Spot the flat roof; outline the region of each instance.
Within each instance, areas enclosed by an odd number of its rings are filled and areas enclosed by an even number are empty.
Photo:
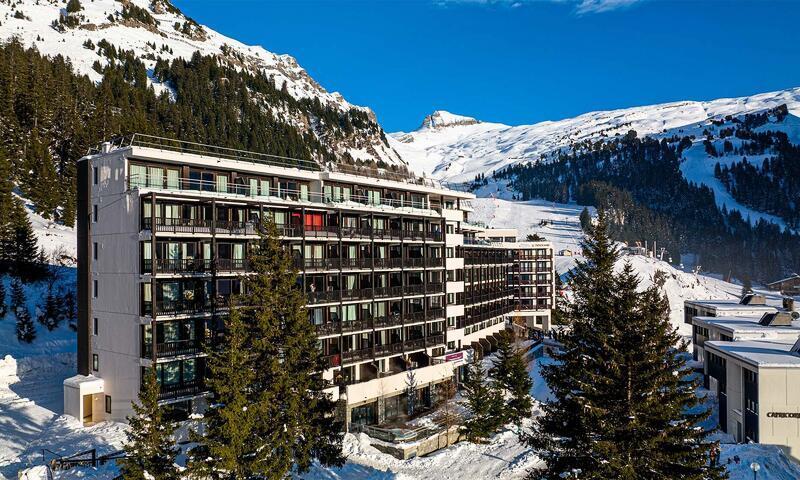
[[[788,340],[747,340],[731,342],[717,341],[706,341],[703,347],[730,357],[735,358],[751,365],[761,368],[781,367],[788,368],[800,368],[800,356],[790,351],[796,340],[786,339]]]
[[[686,300],[685,304],[695,305],[713,309],[720,311],[740,311],[747,310],[755,312],[773,312],[777,310],[778,305],[773,305],[769,304],[763,305],[748,305],[740,304],[738,299],[732,299],[728,300]],[[767,302],[771,301],[768,297]]]
[[[790,326],[763,326],[758,323],[761,317],[733,317],[735,316],[721,317],[698,316],[694,317],[694,323],[709,326],[735,334],[740,333],[767,334],[772,333],[789,334],[794,332],[800,335],[800,320],[793,320]]]

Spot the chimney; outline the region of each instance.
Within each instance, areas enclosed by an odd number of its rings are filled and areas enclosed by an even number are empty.
[[[796,312],[800,311],[800,307],[793,297],[787,297],[783,297],[782,302],[782,308],[788,312]]]
[[[111,149],[111,143],[109,142],[103,142],[101,145],[101,153],[109,153]]]

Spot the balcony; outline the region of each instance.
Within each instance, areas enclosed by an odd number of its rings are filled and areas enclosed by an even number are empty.
[[[210,233],[212,229],[213,221],[204,219],[163,218],[162,216],[155,219],[155,232],[180,233],[187,233],[191,234],[202,233]],[[143,229],[152,231],[152,218],[146,216],[143,220]]]
[[[341,358],[340,354],[330,354],[332,355],[323,356],[323,360],[328,368],[337,367],[341,365]]]
[[[199,354],[203,352],[203,343],[201,339],[188,339],[169,342],[156,343],[156,354],[157,358]],[[153,358],[153,347],[152,343],[148,342],[142,345],[142,358]]]
[[[376,345],[374,348],[374,353],[375,357],[386,356],[403,353],[403,342],[398,342],[400,343],[396,343],[381,345]]]
[[[403,350],[406,351],[424,349],[426,346],[426,341],[424,337],[422,338],[407,340],[403,342]]]
[[[445,343],[445,338],[443,334],[440,334],[436,335],[429,335],[426,339],[426,346],[429,347],[440,345],[444,345]]]
[[[426,319],[430,320],[437,319],[445,318],[445,312],[444,308],[435,308],[427,310],[426,315]]]
[[[374,328],[381,328],[403,326],[403,321],[402,317],[398,314],[393,314],[380,317],[374,317],[373,322]]]
[[[341,322],[328,322],[330,323],[319,324],[315,325],[317,334],[322,336],[327,335],[335,335],[341,332]]]
[[[350,332],[364,330],[369,330],[373,328],[373,319],[365,319],[363,320],[349,321],[341,322],[341,332]]]
[[[174,399],[183,397],[199,395],[205,391],[204,381],[201,378],[193,381],[174,384],[170,385],[166,384],[161,384],[158,399],[163,400]]]
[[[210,301],[194,300],[158,300],[156,303],[157,315],[185,315],[210,312],[212,307]],[[151,302],[143,302],[143,315],[152,315],[152,306]]]
[[[156,273],[169,274],[185,274],[212,273],[215,269],[217,273],[222,272],[242,272],[247,270],[248,264],[245,259],[219,259],[215,262],[210,259],[155,259],[155,269]],[[143,259],[142,273],[148,273],[152,272],[153,262],[151,259]]]
[[[353,350],[344,352],[343,351],[341,355],[343,364],[352,363],[367,360],[371,360],[373,357],[373,348],[364,348],[366,349]]]

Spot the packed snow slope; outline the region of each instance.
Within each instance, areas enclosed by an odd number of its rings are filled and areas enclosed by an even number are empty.
[[[424,122],[418,130],[409,133],[399,132],[390,135],[390,143],[415,170],[442,179],[458,182],[472,181],[479,174],[490,175],[494,171],[512,164],[539,161],[543,155],[588,140],[595,140],[624,134],[633,129],[641,136],[669,132],[679,134],[683,127],[725,117],[764,110],[786,104],[793,116],[800,115],[800,87],[786,90],[743,97],[704,101],[685,101],[607,111],[591,112],[572,118],[555,121],[546,121],[531,125],[511,126],[495,123],[487,123],[441,111],[433,113],[443,121],[436,123]],[[465,118],[472,121],[452,121]]]
[[[582,258],[580,254],[583,235],[580,225],[579,216],[584,207],[574,204],[561,204],[539,200],[525,201],[511,201],[498,198],[476,198],[472,203],[474,211],[470,218],[495,228],[517,228],[520,239],[532,234],[537,234],[552,242],[556,251],[555,264],[557,273],[563,277],[574,267],[576,260]],[[667,296],[670,307],[670,322],[686,337],[691,337],[691,326],[685,324],[683,316],[683,302],[687,300],[708,299],[736,299],[741,291],[741,286],[726,282],[717,278],[683,270],[659,259],[638,255],[624,255],[621,260],[630,262],[642,281],[643,288],[650,286],[657,271],[663,271],[666,275],[666,281],[662,290]]]
[[[43,0],[31,1],[0,0],[0,43],[15,38],[27,47],[34,47],[47,56],[63,55],[69,59],[77,72],[99,82],[101,75],[92,67],[97,61],[102,67],[109,61],[93,46],[104,40],[119,50],[132,51],[146,65],[151,76],[158,58],[168,61],[177,58],[190,59],[196,52],[206,56],[212,56],[229,65],[271,77],[278,88],[286,85],[286,91],[296,99],[317,99],[325,105],[343,112],[354,108],[366,112],[373,123],[369,128],[358,130],[355,137],[345,143],[329,145],[333,150],[341,154],[347,152],[355,159],[382,161],[392,164],[400,162],[399,157],[382,138],[373,112],[367,108],[350,104],[338,92],[328,92],[305,71],[291,55],[273,53],[259,46],[250,46],[219,33],[187,17],[167,0],[80,0],[81,10],[77,12],[66,12],[66,0]],[[324,127],[319,119],[294,117],[284,119],[293,125],[314,130],[320,140],[325,142]],[[165,92],[174,95],[169,86],[155,81],[150,77],[150,83],[157,93]],[[279,118],[287,113],[278,105],[268,105]],[[69,17],[71,23],[58,22]]]

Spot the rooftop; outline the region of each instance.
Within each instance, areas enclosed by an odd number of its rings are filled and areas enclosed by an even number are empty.
[[[698,325],[712,326],[720,330],[730,333],[731,335],[740,334],[762,334],[766,336],[777,333],[782,334],[790,334],[793,332],[800,336],[800,320],[793,320],[790,326],[766,326],[759,324],[761,317],[737,317],[733,316],[719,317],[697,316],[694,323]]]
[[[343,174],[391,181],[437,189],[464,192],[463,186],[417,176],[402,165],[397,170],[390,168],[380,168],[375,165],[354,165],[339,163],[327,165],[325,169],[316,161],[309,159],[301,159],[194,142],[139,133],[116,137],[89,150],[87,155],[97,155],[116,150],[128,148],[146,149],[190,155],[221,160],[230,160],[275,167],[294,169],[310,172],[328,171],[332,174]],[[475,196],[468,194],[468,199]]]
[[[766,305],[741,304],[739,300],[735,299],[723,300],[688,300],[684,303],[713,309],[719,311],[738,311],[767,312],[775,312],[781,305],[781,298],[773,299],[768,296]]]
[[[794,368],[800,368],[800,356],[790,351],[795,343],[795,339],[785,340],[748,340],[732,342],[710,341],[705,342],[705,348],[717,351],[727,356],[738,359],[751,365],[761,368],[777,367]]]

